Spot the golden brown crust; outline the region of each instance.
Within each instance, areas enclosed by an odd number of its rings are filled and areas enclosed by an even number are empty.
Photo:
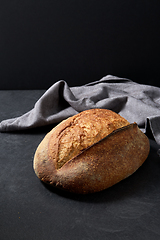
[[[106,136],[110,133],[116,129],[124,126],[130,123],[119,115],[109,110],[101,109],[91,109],[93,110],[88,110],[80,113],[70,118],[63,122],[55,128],[50,140],[48,152],[51,157],[56,156],[55,160],[57,163],[57,169],[61,168],[66,162],[74,157],[80,153],[84,149],[85,149]],[[53,146],[53,142],[58,144]]]
[[[147,157],[149,152],[149,143],[148,139],[140,130],[136,124],[131,124],[119,115],[109,110],[99,109],[91,109],[93,110],[88,110],[74,116],[62,122],[49,132],[37,148],[34,159],[34,171],[41,180],[54,186],[69,191],[83,194],[100,191],[109,187],[127,177],[137,170],[140,167]]]

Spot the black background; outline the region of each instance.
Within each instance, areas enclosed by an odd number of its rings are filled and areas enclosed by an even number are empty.
[[[92,1],[74,0],[25,0],[23,1],[15,0],[0,1],[0,89],[47,89],[55,82],[61,79],[65,80],[71,86],[80,85],[97,80],[108,74],[129,78],[136,82],[158,86],[160,86],[159,67],[160,45],[160,0],[138,0],[130,1],[108,0]]]

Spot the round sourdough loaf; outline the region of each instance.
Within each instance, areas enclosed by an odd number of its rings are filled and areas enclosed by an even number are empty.
[[[110,110],[102,109],[90,109],[82,112],[61,122],[47,134],[39,145],[35,153],[33,166],[36,174],[40,180],[55,187],[72,192],[82,194],[97,192],[105,189],[117,183],[134,173],[143,163],[146,159],[149,153],[150,147],[149,141],[145,134],[139,129],[136,123],[131,124],[125,119],[118,114]]]

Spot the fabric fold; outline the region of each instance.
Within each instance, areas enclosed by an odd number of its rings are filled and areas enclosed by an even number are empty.
[[[125,78],[115,77],[117,76],[108,75],[97,81],[91,82],[85,85],[81,86],[69,87],[66,81],[61,80],[52,85],[38,100],[30,111],[16,118],[4,120],[0,123],[0,131],[5,132],[23,130],[34,128],[51,124],[56,124],[67,118],[87,109],[96,108],[104,108],[109,109],[118,113],[125,118],[131,123],[136,122],[142,131],[146,134],[146,128],[149,127],[156,142],[160,145],[160,88],[152,86],[137,83]],[[146,124],[148,120],[149,124]]]

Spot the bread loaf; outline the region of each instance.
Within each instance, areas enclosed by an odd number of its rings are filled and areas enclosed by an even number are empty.
[[[36,174],[40,180],[55,187],[72,192],[82,194],[97,192],[105,189],[119,182],[132,174],[141,166],[148,156],[150,147],[148,138],[146,136],[138,127],[136,123],[131,124],[125,119],[111,110],[101,109],[90,109],[82,112],[61,122],[47,134],[39,145],[35,153],[33,166]]]

